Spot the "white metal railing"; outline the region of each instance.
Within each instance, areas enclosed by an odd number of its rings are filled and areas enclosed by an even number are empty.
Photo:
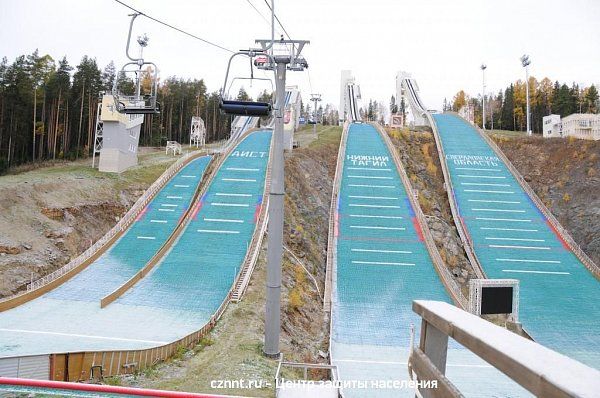
[[[434,265],[444,284],[450,292],[453,299],[464,309],[468,309],[468,300],[463,294],[461,288],[452,276],[440,255],[439,251],[429,228],[424,214],[419,204],[405,169],[404,168],[402,162],[389,137],[378,123],[375,123],[375,126],[383,138],[394,161],[402,181],[407,192],[407,195],[413,207],[422,231],[424,241],[432,259]]]
[[[600,268],[581,248],[545,205],[525,180],[524,178],[495,142],[492,138],[491,138],[477,126],[471,124],[493,150],[500,159],[502,160],[518,182],[523,190],[525,190],[536,206],[542,213],[562,239],[571,249],[574,253],[589,271],[596,276],[600,278]]]
[[[413,302],[413,311],[422,318],[419,347],[412,347],[408,364],[410,376],[416,375],[419,382],[430,387],[419,388],[419,394],[425,398],[433,398],[464,397],[457,387],[445,376],[447,364],[446,362],[449,337],[506,375],[516,383],[538,397],[597,397],[600,390],[600,371],[592,368],[458,308],[444,302],[417,300]]]
[[[166,183],[174,175],[186,164],[193,158],[198,157],[202,151],[194,151],[186,154],[180,158],[165,171],[144,193],[121,219],[117,223],[114,227],[110,229],[107,233],[81,254],[62,267],[43,277],[28,284],[27,287],[27,292],[33,291],[52,282],[65,275],[88,260],[100,249],[118,234],[128,228],[128,227],[151,200],[154,196]]]

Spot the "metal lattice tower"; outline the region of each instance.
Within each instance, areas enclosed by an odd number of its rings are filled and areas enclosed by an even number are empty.
[[[197,148],[205,145],[206,133],[206,129],[205,124],[202,118],[197,116],[193,116],[191,121],[190,140],[190,148],[192,145]]]
[[[314,121],[313,130],[313,134],[316,134],[316,126],[317,122],[318,114],[317,104],[322,100],[321,98],[321,94],[311,94],[311,100],[314,104],[313,115],[313,123]]]
[[[97,106],[97,115],[95,129],[93,149],[93,156],[92,167],[95,168],[95,162],[96,154],[100,155],[101,150],[103,145],[103,122],[101,118],[102,103],[101,99]]]

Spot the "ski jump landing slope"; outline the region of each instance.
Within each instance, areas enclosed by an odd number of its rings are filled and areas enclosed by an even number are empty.
[[[600,283],[571,250],[551,223],[537,207],[504,163],[474,127],[458,116],[451,114],[434,114],[433,116],[445,155],[453,189],[452,195],[458,206],[461,220],[464,224],[473,243],[474,251],[488,278],[511,278],[520,280],[520,319],[528,333],[539,343],[600,370]]]
[[[150,348],[174,341],[199,329],[224,302],[243,261],[254,231],[255,221],[262,208],[262,198],[270,151],[271,131],[257,131],[246,136],[230,153],[214,176],[204,195],[194,205],[193,214],[185,228],[168,252],[149,274],[113,303],[101,310],[100,299],[121,285],[144,266],[179,222],[195,191],[208,161],[205,157],[194,161],[179,172],[151,203],[148,209],[113,247],[87,268],[59,287],[34,300],[0,314],[0,357],[81,351],[120,350]]]
[[[344,133],[340,150],[345,154],[339,158],[343,165],[337,169],[341,174],[337,205],[334,214],[334,237],[335,263],[332,268],[332,316],[330,344],[331,362],[337,365],[340,379],[345,382],[362,381],[367,388],[344,388],[344,397],[414,397],[414,391],[407,389],[377,388],[377,383],[396,380],[408,380],[407,360],[410,346],[410,324],[418,331],[421,319],[412,311],[412,301],[416,299],[451,301],[435,270],[433,263],[422,238],[422,234],[398,171],[386,144],[377,130],[372,125],[353,123]],[[495,369],[459,346],[450,342],[447,376],[468,396],[530,396],[526,392]]]

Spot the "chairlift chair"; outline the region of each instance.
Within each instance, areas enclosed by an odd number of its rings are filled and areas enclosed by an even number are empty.
[[[128,114],[156,114],[160,113],[157,101],[158,75],[158,68],[154,63],[145,61],[142,57],[143,48],[147,46],[148,42],[148,38],[145,34],[139,37],[137,41],[142,50],[139,58],[134,58],[130,56],[129,51],[132,29],[135,19],[142,14],[134,13],[131,20],[129,30],[126,49],[126,55],[131,61],[124,65],[115,79],[112,90],[116,110],[121,113]],[[131,95],[124,94],[119,86],[119,77],[128,73],[136,73],[135,92]],[[141,86],[142,74],[147,72],[143,70],[143,66],[150,66],[152,70],[150,93],[141,94]]]
[[[231,100],[229,94],[232,83],[236,80],[246,80],[255,81],[253,80],[269,81],[273,92],[273,84],[271,79],[254,77],[252,60],[257,55],[262,58],[266,57],[272,61],[272,57],[267,54],[251,50],[247,51],[241,51],[232,55],[229,61],[224,83],[220,95],[220,100],[219,107],[224,114],[242,116],[262,117],[271,115],[273,108],[273,102]],[[240,55],[248,56],[250,59],[250,65],[251,73],[250,77],[235,77],[231,82],[228,88],[227,85],[231,63],[234,58]]]

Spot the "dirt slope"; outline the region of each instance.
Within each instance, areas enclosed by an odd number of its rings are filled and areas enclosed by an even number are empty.
[[[494,135],[494,138],[507,156],[546,205],[582,248],[596,263],[600,265],[600,141],[591,141],[559,138],[547,139],[540,137],[510,137]]]
[[[65,264],[106,233],[155,179],[173,162],[175,158],[165,156],[162,151],[144,150],[140,156],[140,165],[120,175],[100,173],[89,166],[89,160],[51,165],[0,177],[0,297],[5,297],[24,289],[31,279],[38,279]]]

